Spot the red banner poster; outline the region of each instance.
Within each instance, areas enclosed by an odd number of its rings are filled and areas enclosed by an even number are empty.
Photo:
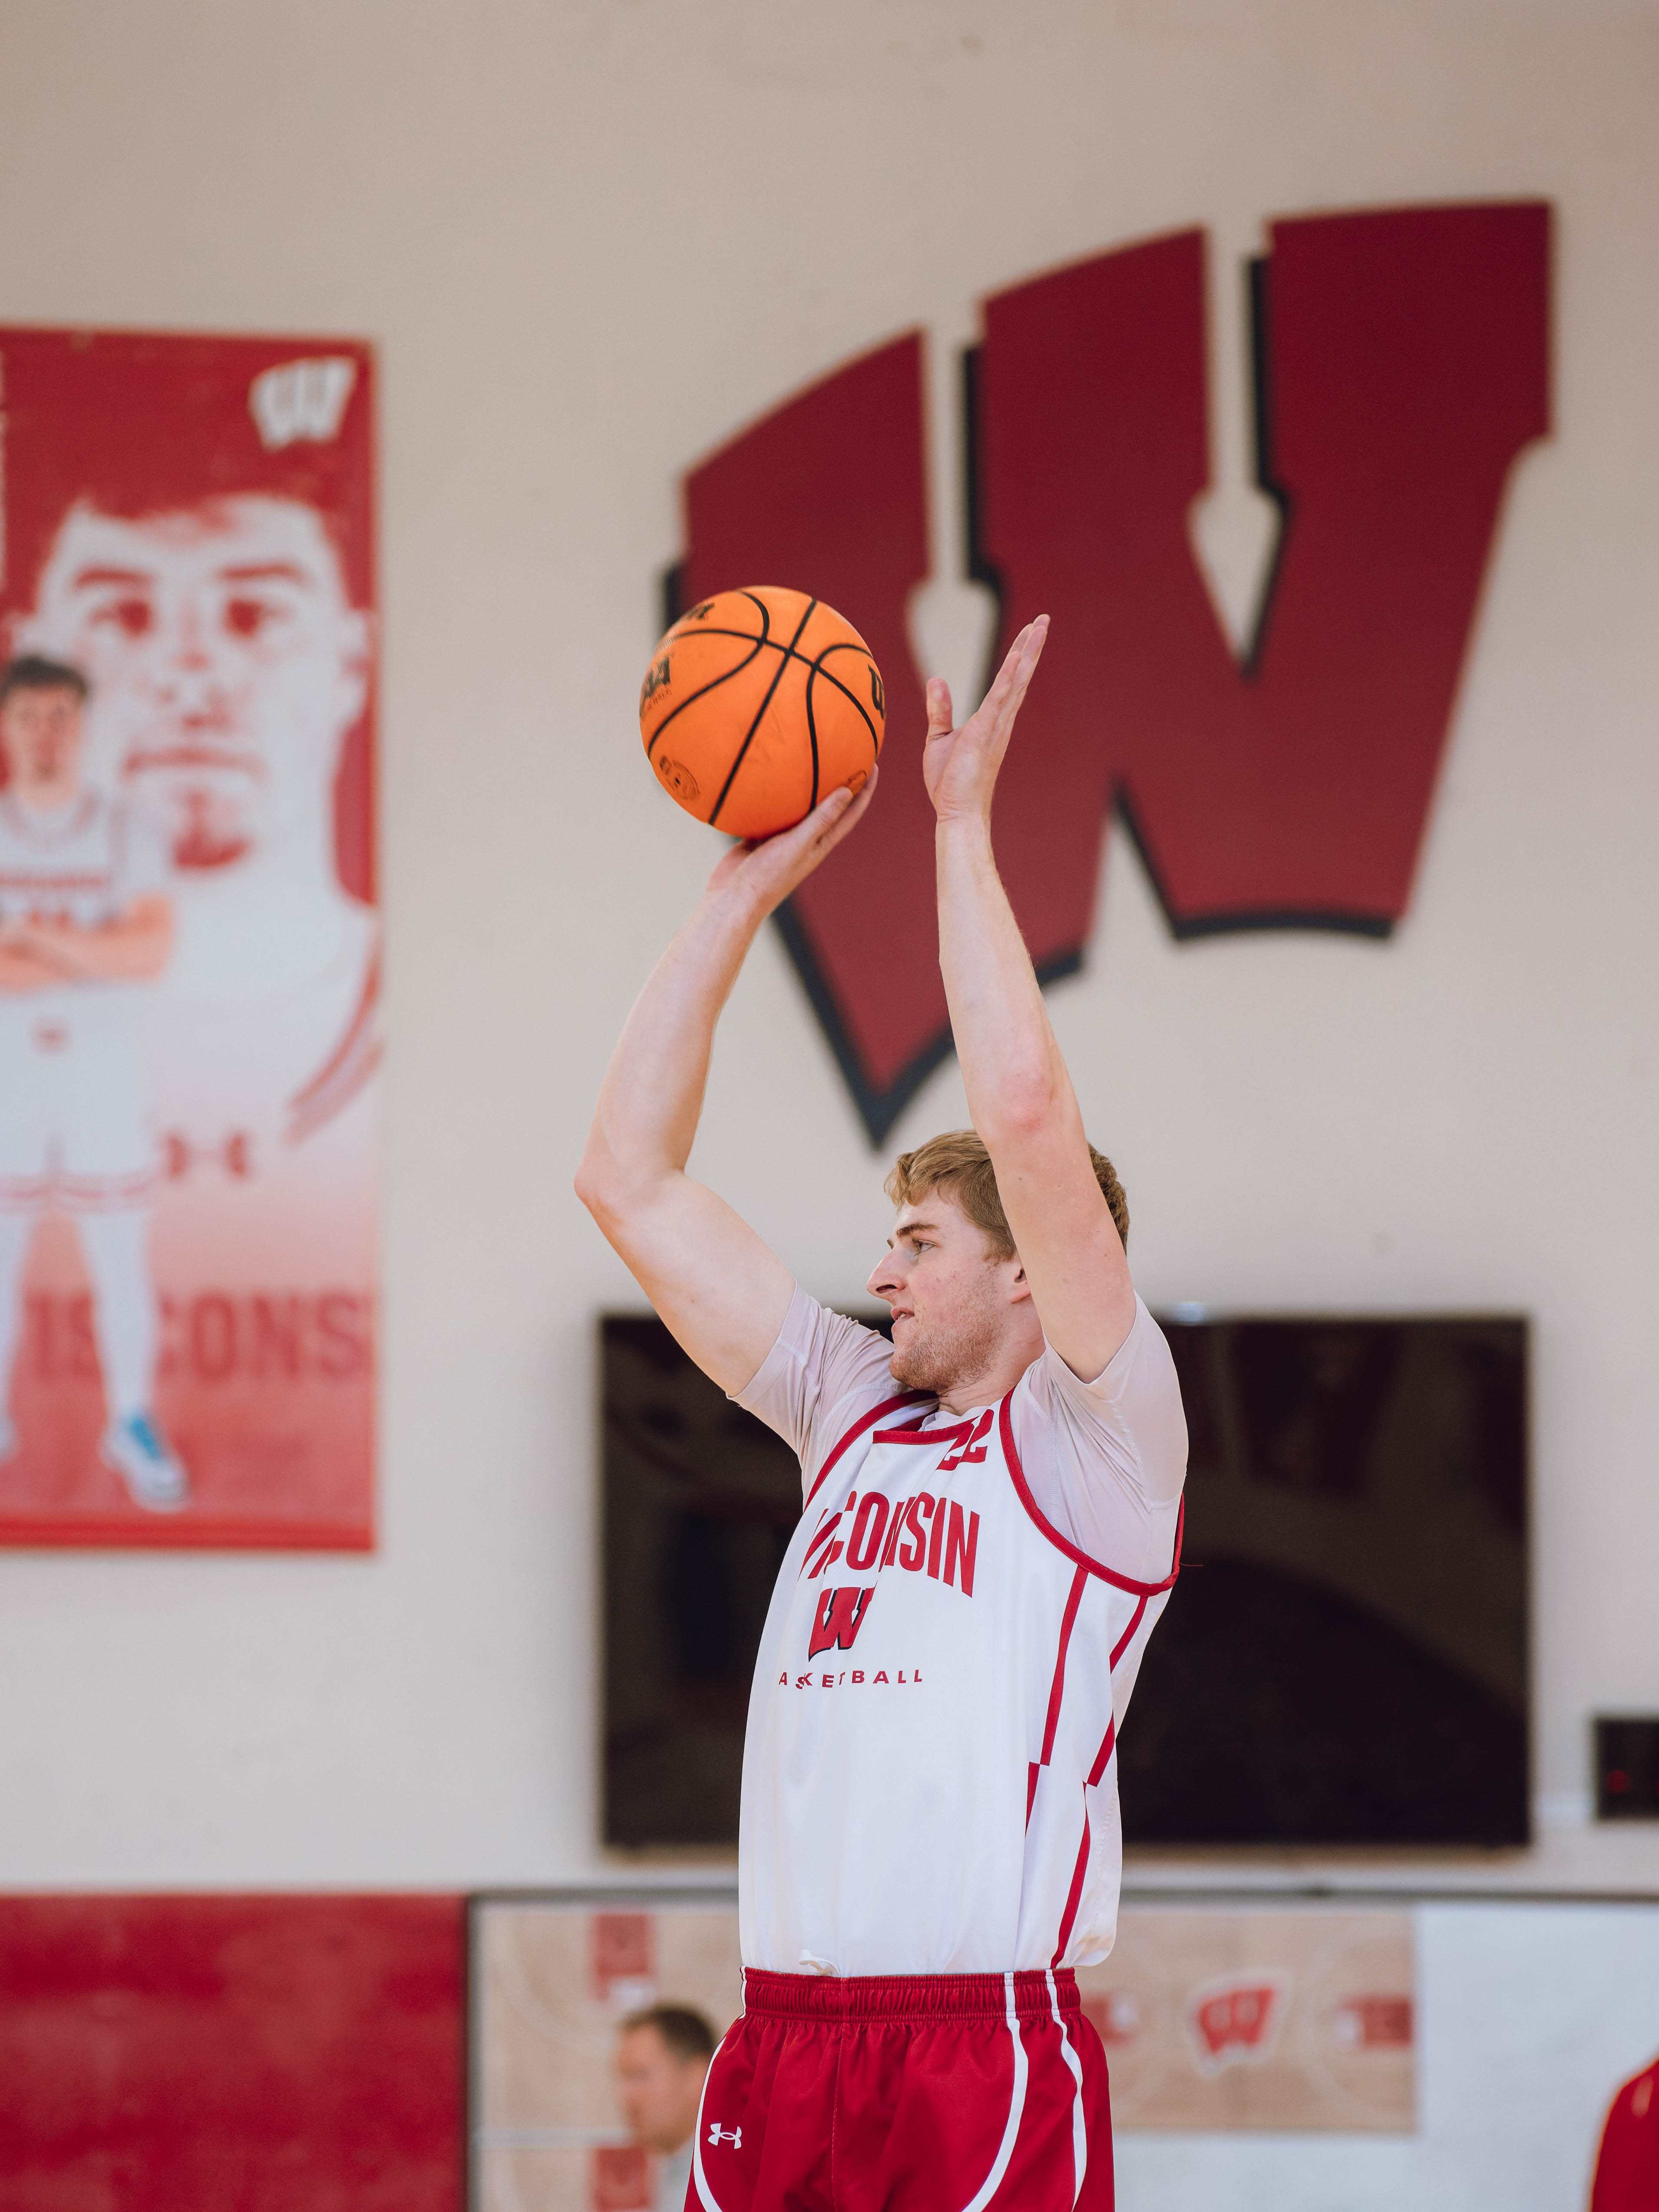
[[[0,680],[0,1542],[366,1548],[373,1540],[373,1305],[379,930],[373,872],[372,359],[356,343],[0,329],[0,608],[5,657]]]

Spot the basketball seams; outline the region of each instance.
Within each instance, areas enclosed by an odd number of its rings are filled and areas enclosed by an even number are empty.
[[[769,647],[775,651],[784,652],[774,641],[750,638],[752,650],[732,667],[709,680],[670,710],[655,728],[647,746],[647,758],[653,760],[655,744],[673,720],[710,691],[732,680],[754,662],[763,650]],[[726,635],[745,636],[744,633],[720,633]]]
[[[812,689],[816,671],[815,667],[805,677],[804,698],[811,756],[811,780],[808,809],[809,813],[818,804],[819,792],[820,761],[817,727],[813,705]]]
[[[876,653],[847,636],[832,639],[815,660],[806,653],[797,653],[793,646],[781,646],[775,637],[754,637],[754,630],[719,630],[701,623],[693,630],[686,630],[686,637],[741,637],[746,644],[762,644],[793,661],[805,661],[808,668],[816,668],[826,684],[833,684],[848,703],[865,717],[865,726],[874,739],[877,724],[869,718],[869,709],[849,684],[844,684],[833,670],[823,665],[832,653],[860,653],[870,669],[876,665]],[[748,661],[738,661],[732,675],[740,668],[748,668]],[[690,699],[686,699],[683,706],[690,706]]]
[[[854,689],[822,664],[831,653],[850,652],[860,654],[870,667],[877,667],[874,657],[866,645],[845,639],[835,640],[815,659],[771,638],[755,639],[753,634],[703,625],[683,634],[686,636],[725,636],[766,646],[789,659],[798,659],[841,691],[849,703],[861,716],[878,751],[879,742],[872,719]],[[735,675],[755,657],[751,655],[727,673]]]
[[[832,653],[853,651],[862,653],[869,667],[875,669],[876,664],[867,647],[839,639],[827,646],[813,664],[814,672],[838,689],[864,721],[875,752],[878,756],[882,739],[869,714],[854,690],[832,672],[822,665]]]
[[[760,635],[764,639],[770,640],[770,608],[754,591],[744,589],[740,593],[757,609],[761,619],[762,627]],[[799,626],[795,635],[799,635]],[[811,611],[809,605],[808,614]]]
[[[770,636],[770,617],[769,606],[747,589],[741,593],[757,610],[762,627],[757,634],[723,630],[683,633],[687,636],[720,635],[739,638],[751,644],[753,649],[735,665],[702,685],[669,712],[653,731],[646,748],[647,759],[654,766],[654,749],[662,734],[672,720],[710,691],[733,679],[757,659],[763,647],[769,645],[775,649],[782,650]]]
[[[768,712],[791,658],[805,658],[793,653],[793,648],[819,604],[816,598],[810,599],[789,644],[781,658],[779,666],[750,724],[725,781],[716,801],[707,819],[710,826],[714,826],[758,730]],[[754,604],[765,614],[764,604],[745,592]]]

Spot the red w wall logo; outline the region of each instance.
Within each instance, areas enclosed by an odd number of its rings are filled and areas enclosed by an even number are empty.
[[[1193,230],[1103,254],[996,295],[985,302],[983,343],[969,357],[969,568],[1000,594],[999,656],[1023,620],[1047,609],[1056,626],[998,794],[997,855],[1033,957],[1045,981],[1077,970],[1090,934],[1102,839],[1113,806],[1122,810],[1175,933],[1313,927],[1383,936],[1405,911],[1506,481],[1517,455],[1548,429],[1548,209],[1538,202],[1402,210],[1280,221],[1254,277],[1258,478],[1284,514],[1278,556],[1251,651],[1241,665],[1218,622],[1188,535],[1188,510],[1209,483],[1203,234]],[[834,374],[744,433],[687,477],[688,558],[670,580],[677,605],[742,582],[799,581],[854,618],[883,668],[889,698],[886,779],[870,819],[779,914],[777,922],[875,1144],[951,1044],[936,957],[928,809],[919,770],[924,704],[905,625],[908,593],[928,577],[921,332],[913,332]]]
[[[808,1660],[830,1649],[851,1650],[874,1592],[874,1586],[826,1588],[820,1595],[810,1638]]]

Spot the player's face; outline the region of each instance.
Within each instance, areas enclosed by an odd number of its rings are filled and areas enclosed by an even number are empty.
[[[0,707],[0,757],[3,757],[9,775],[25,792],[69,796],[79,787],[83,745],[83,716],[81,696],[65,685],[15,690]]]
[[[642,2027],[629,2031],[619,2039],[616,2065],[618,2095],[623,2116],[635,2142],[660,2154],[671,2153],[686,2141],[695,2128],[706,2068],[698,2059],[683,2060],[671,2050],[656,2027]]]
[[[905,1386],[946,1395],[984,1372],[995,1361],[1010,1316],[1009,1280],[1018,1273],[1017,1261],[998,1261],[989,1252],[984,1234],[944,1192],[933,1190],[900,1211],[885,1256],[870,1275],[866,1288],[890,1305],[893,1321],[891,1374]]]
[[[297,501],[252,495],[134,521],[77,506],[64,521],[43,575],[27,643],[86,668],[94,686],[91,738],[97,767],[118,779],[186,869],[226,867],[316,823],[329,805],[340,739],[362,708],[368,622],[346,602],[338,562],[316,511]]]

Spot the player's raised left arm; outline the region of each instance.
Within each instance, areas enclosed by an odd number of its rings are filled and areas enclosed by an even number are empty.
[[[174,929],[172,902],[162,893],[145,893],[131,900],[112,921],[90,927],[51,921],[24,924],[17,933],[18,946],[66,980],[80,981],[138,981],[154,979],[165,967],[171,954]]]
[[[1080,1112],[1020,931],[995,867],[991,839],[992,797],[1018,709],[1043,647],[1048,619],[1042,616],[1019,634],[981,708],[960,730],[953,729],[950,688],[937,679],[928,684],[924,775],[936,812],[936,850],[940,958],[955,1042],[973,1124],[990,1152],[1005,1212],[1048,1341],[1079,1377],[1091,1381],[1103,1371],[1129,1332],[1136,1308],[1126,1255],[1092,1168]]]

